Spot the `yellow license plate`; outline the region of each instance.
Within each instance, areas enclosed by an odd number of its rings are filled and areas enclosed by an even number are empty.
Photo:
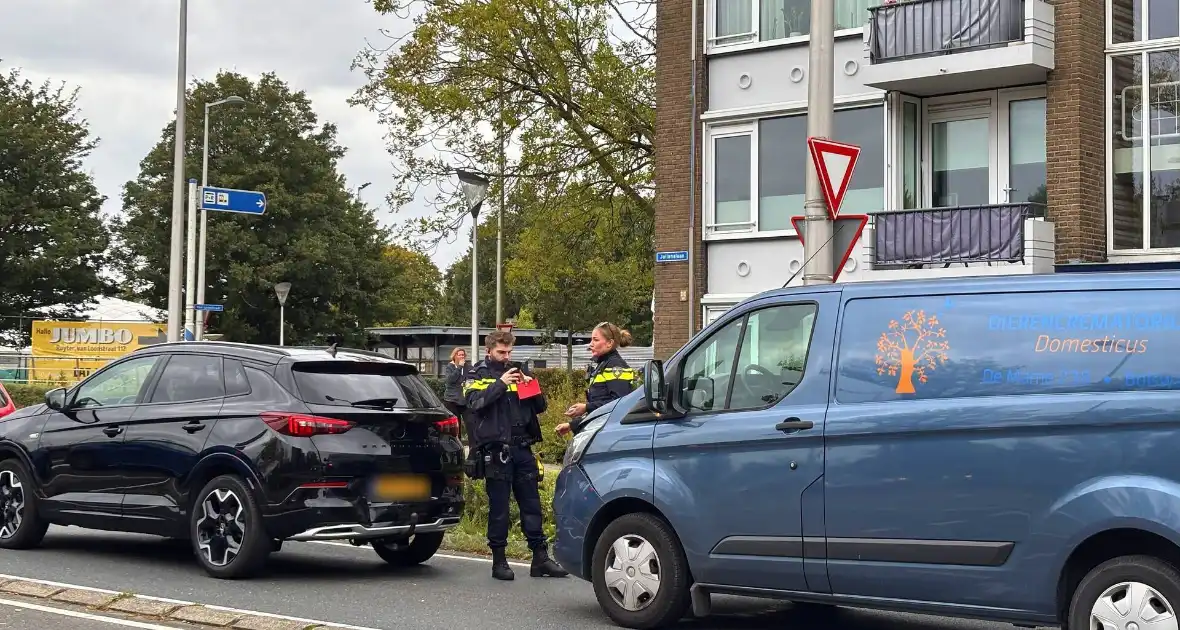
[[[400,501],[429,499],[431,492],[431,485],[429,477],[414,475],[385,475],[377,478],[373,483],[372,498],[382,501]]]

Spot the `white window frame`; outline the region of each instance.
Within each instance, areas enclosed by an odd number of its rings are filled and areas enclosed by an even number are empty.
[[[997,149],[997,171],[996,175],[998,203],[1010,203],[1011,186],[1011,103],[1028,100],[1047,99],[1047,88],[1043,86],[999,90],[997,101],[998,144]],[[1046,166],[1048,161],[1046,145]]]
[[[759,231],[758,224],[760,193],[759,188],[759,124],[762,119],[807,115],[805,102],[732,118],[723,122],[704,117],[702,163],[702,233],[704,241],[749,240],[754,239],[796,237],[797,233],[793,227],[780,230]],[[724,224],[728,226],[747,225],[747,229],[716,230],[714,178],[715,139],[749,134],[751,141],[751,186],[750,219],[748,224]],[[881,94],[867,94],[838,100],[836,106],[837,111],[880,106],[882,110],[883,124],[883,160],[884,194],[882,202],[886,210],[890,207],[892,154],[889,143],[891,107]],[[807,152],[806,145],[801,145],[799,151]]]
[[[763,41],[760,40],[760,0],[750,0],[752,13],[752,18],[749,32],[720,37],[716,35],[717,0],[704,0],[704,34],[701,51],[706,55],[784,46],[809,44],[811,35],[781,38]],[[864,36],[865,25],[857,28],[840,29],[835,32],[835,39],[860,38]]]
[[[1146,41],[1140,41],[1111,45],[1112,34],[1111,9],[1113,0],[1107,0],[1107,38],[1108,46],[1105,58],[1105,103],[1104,126],[1106,131],[1105,146],[1105,211],[1107,259],[1111,262],[1173,262],[1180,253],[1180,247],[1164,248],[1151,248],[1150,241],[1152,216],[1150,211],[1151,195],[1144,195],[1141,208],[1142,226],[1141,247],[1133,249],[1114,249],[1114,220],[1113,216],[1114,188],[1111,184],[1114,176],[1113,151],[1113,62],[1116,57],[1139,57],[1146,64],[1146,55],[1156,52],[1180,49],[1180,37]],[[1147,142],[1143,155],[1143,168],[1145,173],[1151,173],[1151,157],[1150,142]],[[1142,94],[1150,94],[1150,73],[1144,72],[1141,80],[1140,89]],[[1142,36],[1146,37],[1148,25],[1146,18],[1150,6],[1144,5],[1145,18]]]
[[[1113,0],[1106,0],[1105,7],[1105,40],[1108,53],[1133,51],[1154,48],[1180,48],[1180,37],[1167,38],[1155,40],[1147,40],[1150,21],[1150,3],[1146,0],[1141,4],[1143,16],[1139,41],[1127,42],[1117,44],[1113,42]],[[710,4],[715,0],[707,0]]]

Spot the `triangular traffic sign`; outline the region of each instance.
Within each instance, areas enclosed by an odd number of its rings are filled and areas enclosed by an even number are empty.
[[[837,280],[869,220],[869,215],[846,215],[835,218],[833,228],[834,232],[831,241],[833,251],[838,253],[839,259],[834,258],[833,283]],[[791,222],[797,233],[802,245],[804,240],[804,228],[805,216],[795,216],[791,218]]]
[[[829,217],[834,220],[838,215],[844,196],[851,181],[861,149],[857,146],[814,137],[808,139],[808,147],[821,184],[821,188],[827,203]]]

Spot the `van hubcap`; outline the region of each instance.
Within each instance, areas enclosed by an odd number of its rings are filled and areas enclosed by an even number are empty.
[[[202,500],[201,515],[197,522],[198,548],[208,562],[215,566],[224,566],[230,563],[239,553],[245,537],[247,526],[243,502],[233,491],[224,489],[214,489]]]
[[[25,496],[23,487],[20,481],[12,471],[0,471],[0,539],[8,539],[15,535],[23,522],[23,515],[25,507]]]
[[[660,562],[655,549],[647,540],[637,535],[627,535],[619,538],[614,542],[606,557],[604,576],[606,586],[616,604],[628,611],[639,611],[649,606],[658,594],[660,586]]]
[[[1171,604],[1155,589],[1145,584],[1136,582],[1127,582],[1114,585],[1105,591],[1094,604],[1091,614],[1090,630],[1178,630],[1177,617]]]

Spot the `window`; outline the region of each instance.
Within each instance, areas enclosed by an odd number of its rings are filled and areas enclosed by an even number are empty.
[[[415,409],[441,407],[442,403],[421,376],[410,373],[404,366],[393,364],[349,362],[304,362],[296,365],[293,370],[294,380],[303,400],[315,404],[346,406],[358,404],[376,404]]]
[[[1180,348],[1180,290],[1136,290],[912,297],[850,300],[842,323],[835,398],[841,403],[1082,392],[1180,390],[1180,368],[1173,359]]]
[[[100,372],[77,389],[73,404],[74,408],[90,408],[134,404],[147,380],[160,357],[142,357],[115,364]]]
[[[1109,162],[1111,183],[1108,194],[1110,218],[1110,250],[1121,252],[1180,248],[1180,49],[1166,49],[1111,56],[1109,62],[1112,89],[1109,99],[1111,139]]]
[[[225,396],[225,386],[222,373],[222,363],[221,358],[201,355],[173,355],[165,366],[151,399],[151,403],[174,403],[205,400]]]
[[[236,396],[249,394],[251,390],[247,375],[241,362],[231,359],[224,359],[224,369],[225,391],[227,396]]]
[[[714,0],[710,3],[712,14],[710,44],[716,47],[803,37],[810,34],[811,0]],[[869,21],[869,9],[882,4],[883,0],[825,0],[834,2],[836,30],[861,29]]]
[[[816,307],[812,304],[796,304],[771,307],[755,311],[726,324],[687,357],[681,372],[681,405],[684,409],[705,411],[755,409],[773,405],[787,395],[801,380],[809,346]]]
[[[712,234],[739,232],[794,232],[790,218],[804,213],[806,165],[810,158],[807,149],[807,115],[764,118],[751,124],[717,126],[710,129],[712,148],[706,186],[712,208],[712,217],[707,227]],[[859,145],[862,151],[843,203],[844,212],[859,213],[878,211],[884,209],[885,134],[883,105],[874,105],[838,110],[833,118],[833,134],[837,140]]]
[[[1180,36],[1180,0],[1110,0],[1109,5],[1111,13],[1108,20],[1110,30],[1111,44],[1131,44]]]

